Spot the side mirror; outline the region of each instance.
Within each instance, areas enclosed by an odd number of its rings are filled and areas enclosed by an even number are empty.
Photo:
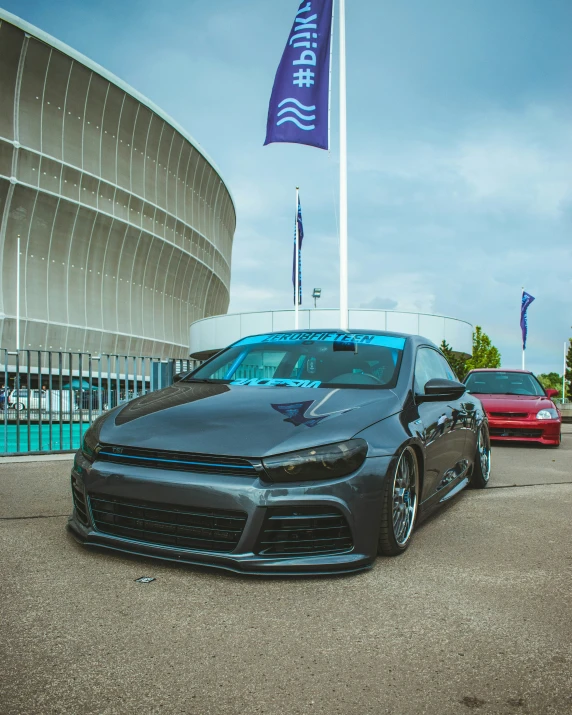
[[[424,394],[420,395],[416,395],[417,402],[440,401],[455,400],[461,398],[466,391],[466,386],[458,381],[436,378],[428,381],[425,385],[424,390]]]
[[[189,372],[181,372],[183,373],[178,373],[173,376],[173,383],[176,383],[182,380],[188,373]]]
[[[552,398],[557,397],[560,393],[561,392],[557,389],[551,388],[547,388],[546,387],[545,392],[548,398]]]

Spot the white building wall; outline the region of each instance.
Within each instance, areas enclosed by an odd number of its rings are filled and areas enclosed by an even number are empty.
[[[444,339],[454,351],[470,355],[472,351],[472,325],[468,322],[449,317],[425,314],[378,310],[349,310],[349,330],[377,330],[422,335],[439,346]],[[294,310],[223,315],[206,318],[193,323],[190,328],[190,353],[195,354],[221,349],[234,342],[249,335],[294,330]],[[299,310],[299,330],[318,329],[335,329],[339,324],[339,310]]]

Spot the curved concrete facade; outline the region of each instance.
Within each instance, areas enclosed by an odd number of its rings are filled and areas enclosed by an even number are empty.
[[[229,303],[230,263],[236,216],[232,198],[212,161],[184,131],[154,105],[105,70],[49,36],[0,9],[0,347],[16,348],[16,318],[17,235],[21,236],[20,348],[64,350],[178,357],[188,356],[188,325],[201,318],[226,312]]]
[[[349,329],[381,330],[418,335],[423,335],[439,346],[444,339],[455,352],[469,357],[472,353],[472,325],[468,322],[449,317],[426,314],[378,310],[357,309],[348,311]],[[294,310],[222,315],[216,316],[196,321],[190,328],[190,353],[192,357],[202,360],[237,340],[250,335],[294,330]],[[299,330],[332,329],[340,325],[339,310],[316,310],[299,310]]]

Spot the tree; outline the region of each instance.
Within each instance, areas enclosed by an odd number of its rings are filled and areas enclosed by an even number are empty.
[[[465,377],[466,371],[465,365],[466,359],[453,351],[453,350],[444,339],[440,346],[440,348],[454,372],[461,381]]]
[[[544,388],[549,388],[556,389],[561,393],[562,387],[562,376],[554,372],[543,374],[539,374],[536,376],[537,378]]]
[[[569,340],[569,347],[567,352],[566,361],[566,371],[565,375],[566,389],[566,397],[570,399],[572,396],[572,337]]]
[[[492,345],[491,341],[487,334],[482,330],[481,326],[476,326],[473,336],[473,347],[472,356],[465,364],[466,371],[478,368],[497,368],[501,366],[501,357],[500,353],[496,347]]]

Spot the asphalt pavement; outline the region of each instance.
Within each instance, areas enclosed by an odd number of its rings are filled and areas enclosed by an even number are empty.
[[[235,715],[246,713],[339,715],[499,713],[556,714],[572,712],[572,560],[570,518],[572,511],[572,425],[565,425],[560,449],[502,446],[493,448],[493,473],[487,490],[465,491],[417,530],[411,548],[400,558],[378,559],[373,569],[363,574],[333,578],[289,579],[253,578],[84,550],[66,533],[64,524],[71,509],[68,461],[0,463],[0,713],[5,714],[51,713],[93,715],[164,713]],[[147,585],[134,581],[143,575],[157,579]]]

